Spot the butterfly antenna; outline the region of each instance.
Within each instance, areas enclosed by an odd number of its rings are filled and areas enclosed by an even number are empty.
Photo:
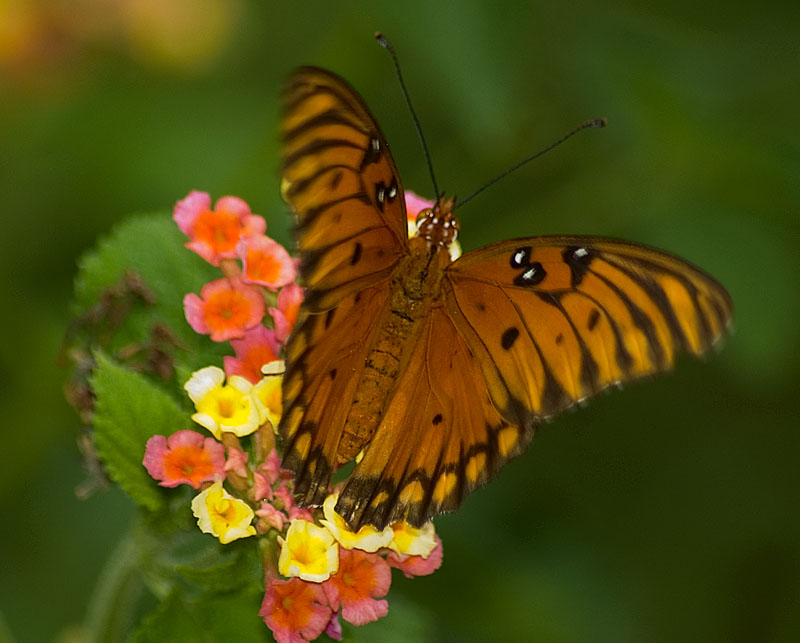
[[[434,193],[438,200],[439,194],[438,185],[435,176],[431,159],[425,139],[418,119],[412,104],[404,82],[399,63],[394,48],[388,39],[381,32],[376,32],[375,37],[377,41],[383,48],[387,50],[391,57],[402,92],[404,98],[413,120],[416,131],[422,147],[424,156],[426,160],[433,185]]]
[[[562,137],[514,165],[491,180],[465,198],[459,201],[453,208],[460,207],[503,178],[531,161],[545,154],[576,134],[588,128],[598,128],[605,127],[607,123],[605,118],[599,118],[586,121],[567,133]]]

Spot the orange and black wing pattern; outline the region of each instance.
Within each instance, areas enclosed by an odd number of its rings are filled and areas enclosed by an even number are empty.
[[[332,307],[343,297],[387,279],[399,257],[407,252],[407,233],[406,214],[401,181],[387,144],[376,123],[353,89],[338,76],[317,68],[303,67],[291,76],[284,92],[285,112],[281,128],[283,150],[282,193],[297,217],[296,232],[300,261],[300,273],[306,292],[305,310],[318,312]]]
[[[473,357],[464,339],[442,307],[437,307],[426,320],[424,328],[406,367],[401,374],[382,420],[363,457],[349,477],[339,496],[337,510],[355,530],[366,523],[380,527],[405,519],[417,528],[438,513],[456,510],[468,493],[486,482],[512,457],[522,452],[533,436],[533,425],[522,427],[512,426],[502,418],[492,403],[478,363]]]
[[[285,112],[281,128],[283,145],[282,192],[296,216],[296,236],[300,260],[300,277],[306,293],[298,321],[287,346],[287,368],[283,388],[284,413],[278,430],[284,441],[284,466],[294,472],[296,493],[302,505],[319,504],[324,499],[333,469],[337,466],[337,449],[373,331],[389,296],[389,278],[397,261],[408,252],[406,215],[401,182],[387,144],[374,120],[353,89],[341,78],[320,68],[300,68],[290,77],[284,94]]]
[[[446,308],[479,363],[493,402],[507,420],[519,426],[554,414],[615,384],[671,369],[678,350],[700,356],[722,337],[732,320],[732,302],[724,288],[704,272],[685,261],[653,248],[602,238],[575,236],[546,236],[500,242],[464,255],[446,269]]]

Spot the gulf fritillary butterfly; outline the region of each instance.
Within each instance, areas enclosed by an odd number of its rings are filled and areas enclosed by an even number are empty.
[[[287,349],[280,434],[285,446],[283,466],[294,473],[296,499],[303,506],[320,505],[328,493],[333,472],[352,459],[358,461],[340,492],[336,510],[356,530],[367,524],[380,528],[402,519],[418,527],[440,512],[455,510],[472,490],[488,481],[506,462],[524,451],[541,421],[613,385],[670,369],[677,350],[702,355],[724,334],[733,314],[730,296],[718,282],[689,263],[658,250],[621,241],[587,236],[541,236],[498,242],[451,260],[446,248],[460,228],[452,212],[455,201],[441,198],[418,218],[418,235],[408,239],[403,185],[385,139],[363,100],[347,82],[331,72],[306,66],[292,73],[285,91],[285,115],[282,123],[284,196],[297,217],[296,232],[305,300]]]

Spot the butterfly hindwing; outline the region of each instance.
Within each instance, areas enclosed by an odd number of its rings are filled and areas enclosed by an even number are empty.
[[[480,365],[492,398],[506,419],[513,422],[550,416],[613,385],[671,368],[677,349],[700,355],[722,336],[732,317],[730,296],[716,281],[687,262],[652,248],[608,239],[576,236],[538,237],[501,242],[468,253],[446,268],[446,307]]]
[[[455,510],[472,490],[484,483],[507,461],[524,450],[533,435],[533,422],[521,427],[511,426],[498,414],[491,401],[478,364],[452,322],[442,308],[438,307],[431,312],[406,367],[402,373],[378,429],[340,494],[336,510],[356,529],[363,524],[382,526],[403,519],[418,527],[438,513]]]
[[[321,504],[328,492],[331,474],[338,468],[337,451],[346,420],[365,361],[369,343],[388,298],[387,284],[380,284],[342,299],[337,306],[322,313],[306,313],[298,321],[287,350],[287,368],[283,384],[283,412],[279,430],[284,443],[283,467],[292,471],[295,478],[295,494],[303,506]]]
[[[401,181],[387,144],[376,123],[353,89],[338,76],[317,68],[305,67],[296,71],[289,80],[284,95],[286,108],[281,130],[283,144],[282,193],[297,216],[296,234],[300,259],[300,270],[306,291],[305,308],[310,311],[327,310],[343,297],[388,278],[398,258],[407,252],[406,214]]]

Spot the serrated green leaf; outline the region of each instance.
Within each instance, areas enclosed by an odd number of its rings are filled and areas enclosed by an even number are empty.
[[[227,345],[215,343],[206,337],[197,335],[186,322],[183,309],[183,300],[186,294],[199,291],[204,284],[221,276],[218,270],[184,247],[185,238],[172,220],[168,211],[132,217],[115,228],[112,234],[81,258],[75,284],[75,312],[87,310],[96,305],[105,290],[119,285],[127,271],[135,273],[155,298],[155,305],[142,303],[132,308],[126,315],[122,327],[117,330],[107,350],[111,353],[132,343],[147,341],[154,323],[166,325],[181,344],[181,349],[175,351],[177,361],[185,363],[190,372],[202,366],[220,361],[220,356],[229,351]]]
[[[195,641],[203,643],[219,643],[233,641],[244,643],[264,643],[272,640],[269,630],[258,615],[261,597],[253,592],[245,592],[212,596],[196,601],[189,599],[179,591],[175,591],[145,620],[135,633],[132,639],[133,643],[161,643],[165,641]]]
[[[164,505],[164,500],[156,483],[148,474],[142,464],[146,442],[154,434],[170,435],[177,430],[191,427],[190,418],[178,406],[173,399],[150,382],[143,375],[126,370],[99,352],[96,357],[97,365],[91,379],[91,386],[96,398],[94,424],[94,439],[98,453],[110,477],[122,487],[135,502],[155,511]]]

